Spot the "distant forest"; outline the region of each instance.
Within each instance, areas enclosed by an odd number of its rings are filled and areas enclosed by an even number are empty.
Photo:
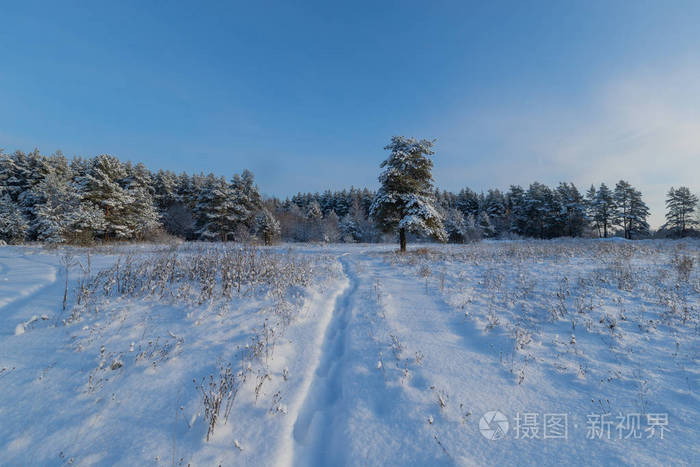
[[[169,235],[188,240],[224,241],[258,241],[269,244],[280,240],[294,242],[374,242],[393,241],[396,235],[383,233],[369,214],[376,193],[365,188],[317,193],[300,193],[287,199],[263,198],[251,172],[246,170],[227,179],[213,174],[179,174],[161,170],[152,173],[143,163],[122,162],[114,156],[102,155],[87,159],[76,157],[69,160],[59,151],[47,157],[35,150],[28,153],[19,151],[9,154],[0,151],[0,240],[11,244],[30,241],[87,244],[97,241],[130,240],[159,240]],[[572,183],[561,183],[553,188],[534,181],[529,187],[512,186],[505,192],[493,188],[481,193],[465,188],[456,193],[436,189],[430,200],[441,217],[448,242],[462,243],[485,238],[534,238],[623,236],[629,240],[653,236],[685,236],[698,234],[697,197],[686,187],[670,188],[667,199],[667,222],[659,231],[652,233],[647,222],[649,211],[640,192],[622,179],[613,188],[602,184],[581,191]]]

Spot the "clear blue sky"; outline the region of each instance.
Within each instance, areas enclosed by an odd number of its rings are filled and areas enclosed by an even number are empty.
[[[264,193],[283,196],[300,191],[375,185],[379,162],[385,157],[382,148],[393,134],[438,138],[435,175],[438,186],[455,191],[466,185],[478,190],[537,180],[551,184],[568,179],[583,185],[626,178],[643,190],[654,212],[652,225],[661,223],[664,193],[670,185],[687,184],[697,193],[700,153],[700,5],[699,1],[629,1],[336,2],[4,2],[0,7],[0,148],[51,151],[61,148],[67,156],[111,153],[123,159],[144,162],[151,168],[212,172],[228,176],[245,168],[253,170]]]

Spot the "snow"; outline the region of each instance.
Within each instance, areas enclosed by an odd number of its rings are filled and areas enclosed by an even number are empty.
[[[184,281],[170,290],[181,295],[125,293],[103,296],[95,289],[89,301],[78,304],[74,291],[89,277],[83,271],[90,251],[91,277],[129,261],[156,264],[163,255],[176,254],[194,263],[200,255],[239,247],[218,245],[133,245],[71,250],[76,263],[69,275],[69,304],[64,313],[65,250],[10,246],[0,249],[0,432],[0,464],[5,465],[318,465],[561,465],[691,465],[698,460],[698,312],[700,305],[700,244],[696,242],[559,240],[482,242],[468,245],[410,245],[408,254],[396,254],[394,245],[284,245],[260,250],[313,271],[308,280],[286,284],[283,289],[261,287],[194,303]],[[229,363],[235,379],[246,375],[226,421],[222,410],[210,438],[201,394]],[[543,439],[545,415],[567,414],[567,439]],[[640,438],[619,439],[617,417],[640,414]],[[591,422],[602,416],[612,419],[611,436],[589,438]],[[681,258],[694,258],[695,266],[686,277],[680,270]],[[669,418],[651,433],[647,422],[664,413]],[[259,336],[268,336],[272,345],[257,347]],[[242,358],[259,348],[266,349],[255,358]],[[289,324],[279,324],[281,306]]]

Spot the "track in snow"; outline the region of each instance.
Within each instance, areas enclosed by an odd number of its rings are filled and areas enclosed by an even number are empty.
[[[335,411],[338,402],[343,396],[343,370],[347,345],[348,325],[352,315],[352,307],[358,282],[344,257],[339,257],[345,274],[351,283],[336,301],[331,320],[326,330],[319,363],[314,373],[314,378],[293,428],[293,435],[295,444],[294,465],[328,465],[327,458],[330,444],[333,434]]]

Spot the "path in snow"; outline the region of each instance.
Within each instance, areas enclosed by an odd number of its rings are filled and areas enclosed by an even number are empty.
[[[347,327],[352,315],[352,307],[357,286],[357,280],[345,256],[340,256],[344,274],[349,278],[349,285],[335,303],[333,315],[325,333],[320,361],[314,373],[312,382],[294,426],[295,454],[294,465],[327,465],[328,448],[335,424],[336,414],[334,410],[338,401],[343,395],[342,375],[348,336]]]
[[[33,316],[54,315],[57,304],[60,306],[63,290],[62,281],[58,280],[59,273],[57,265],[47,262],[52,257],[43,257],[37,254],[21,255],[13,251],[3,251],[0,257],[0,311],[3,315],[3,319],[0,325],[0,335],[14,334],[17,323],[29,320]]]

